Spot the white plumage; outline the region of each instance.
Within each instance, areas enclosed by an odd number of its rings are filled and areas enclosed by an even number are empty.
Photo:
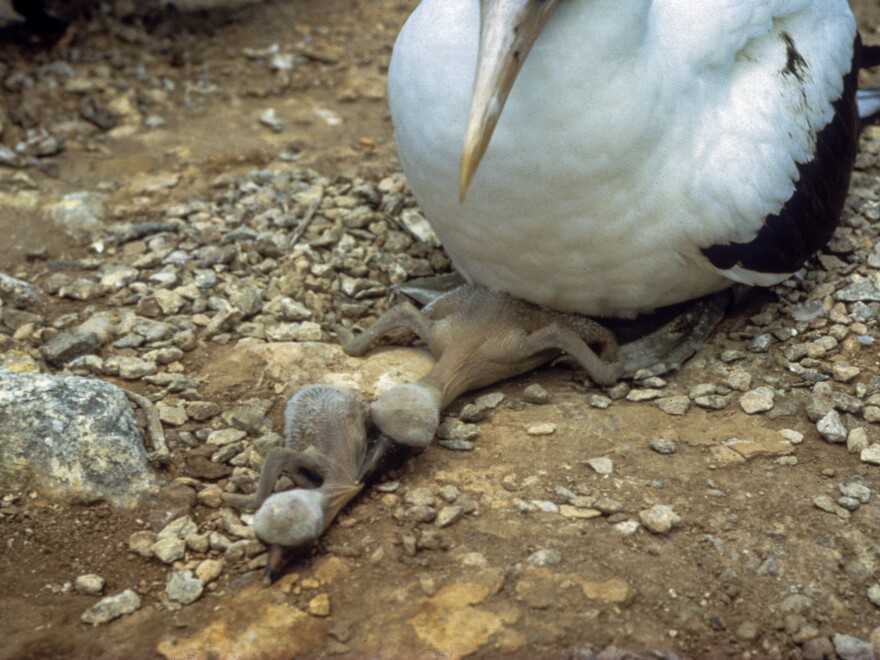
[[[396,42],[389,73],[389,96],[399,154],[412,190],[457,267],[467,279],[552,308],[596,315],[627,316],[716,291],[735,281],[767,285],[783,280],[789,273],[760,273],[740,267],[719,270],[701,251],[715,244],[752,242],[769,215],[778,214],[795,192],[800,166],[814,158],[817,135],[831,121],[852,64],[856,25],[846,0],[562,0],[537,39],[516,80],[491,141],[463,202],[459,202],[459,161],[472,98],[480,38],[480,3],[475,0],[422,0]]]

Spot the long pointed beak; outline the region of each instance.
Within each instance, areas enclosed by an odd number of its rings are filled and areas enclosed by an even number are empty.
[[[510,91],[526,57],[549,17],[558,6],[559,0],[481,0],[481,30],[477,72],[468,124],[461,158],[459,195],[460,201],[464,200],[471,181],[488,146]]]

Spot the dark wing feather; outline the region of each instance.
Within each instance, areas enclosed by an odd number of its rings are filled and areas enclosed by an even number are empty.
[[[834,114],[832,121],[819,132],[815,148],[815,157],[807,163],[798,165],[799,177],[794,193],[778,214],[769,216],[755,238],[751,242],[709,246],[701,251],[719,269],[726,270],[737,266],[760,273],[795,273],[811,255],[829,241],[840,219],[858,146],[859,121],[856,100],[857,78],[860,59],[860,40],[857,36],[854,46],[852,67],[844,78],[844,88],[841,97],[833,104]]]

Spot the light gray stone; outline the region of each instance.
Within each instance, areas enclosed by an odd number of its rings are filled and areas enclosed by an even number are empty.
[[[105,585],[105,581],[103,577],[95,574],[85,574],[77,577],[74,583],[75,590],[79,593],[87,595],[100,595]]]
[[[860,460],[863,462],[875,465],[880,465],[880,444],[874,443],[860,452]]]
[[[104,598],[81,614],[81,620],[85,623],[96,625],[106,623],[121,616],[132,613],[141,607],[140,597],[130,588],[118,594]]]
[[[186,544],[183,540],[172,537],[167,537],[158,540],[152,547],[152,551],[154,556],[165,564],[171,564],[183,558],[185,554]]]
[[[438,512],[434,524],[440,528],[444,528],[453,524],[462,518],[464,514],[464,511],[462,507],[457,505],[443,506]]]
[[[846,442],[847,436],[847,431],[841,420],[839,413],[835,410],[830,410],[824,417],[817,422],[817,429],[822,437],[827,441],[831,443],[842,443]]]
[[[74,192],[66,195],[50,209],[50,216],[53,222],[66,234],[77,241],[83,244],[95,239],[104,229],[104,195],[91,192]]]
[[[666,438],[658,437],[650,440],[648,444],[651,449],[658,453],[667,455],[676,453],[677,448],[675,442]]]
[[[174,601],[185,605],[193,603],[202,595],[204,588],[204,582],[193,574],[189,569],[184,571],[173,571],[169,576],[166,583],[165,592],[168,597]]]
[[[739,403],[742,410],[748,414],[754,414],[768,411],[773,408],[775,395],[773,389],[769,387],[758,387],[743,394],[740,398]]]
[[[680,523],[681,518],[670,506],[657,504],[648,509],[641,511],[639,515],[642,525],[647,529],[653,533],[663,535],[668,534],[674,527]]]
[[[873,650],[873,645],[869,642],[849,635],[835,634],[833,638],[834,649],[841,660],[875,660],[875,656]]]
[[[0,473],[0,479],[8,489],[33,488],[53,499],[86,502],[105,500],[123,506],[135,504],[139,498],[158,487],[161,482],[150,468],[147,453],[129,401],[121,389],[104,381],[75,377],[55,377],[38,374],[13,373],[0,368]]]
[[[561,563],[562,559],[562,553],[556,549],[541,549],[534,552],[528,557],[527,561],[534,566],[543,567],[555,566]]]
[[[597,474],[605,476],[613,473],[613,461],[606,457],[596,457],[584,462],[591,467]]]
[[[688,396],[682,395],[666,397],[657,400],[656,403],[659,409],[664,413],[675,416],[682,416],[686,414],[690,404],[690,400]]]

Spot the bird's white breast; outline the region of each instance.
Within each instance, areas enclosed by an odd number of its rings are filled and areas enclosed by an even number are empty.
[[[464,203],[458,202],[458,166],[475,73],[479,34],[479,3],[475,0],[423,0],[399,35],[389,71],[389,96],[399,153],[412,190],[460,271],[471,280],[550,307],[599,315],[629,315],[724,288],[736,274],[716,270],[699,250],[720,242],[751,240],[768,214],[778,212],[794,190],[798,163],[810,157],[816,131],[828,121],[850,59],[855,26],[845,0],[799,0],[687,2],[683,0],[565,0],[553,15],[527,58]],[[786,83],[779,74],[787,59],[780,30],[786,30],[809,65],[809,80]]]

